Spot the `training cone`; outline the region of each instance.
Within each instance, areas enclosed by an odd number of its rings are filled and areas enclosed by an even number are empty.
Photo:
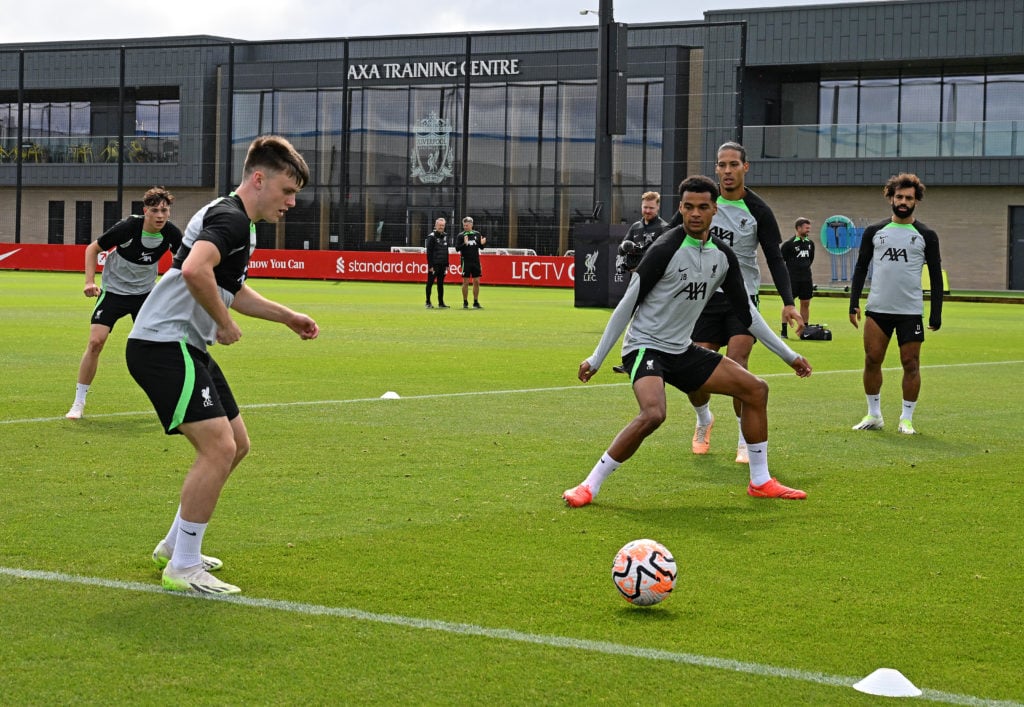
[[[388,391],[381,395],[381,399],[400,399],[399,393],[392,391]]]
[[[863,693],[879,696],[896,697],[913,697],[920,696],[922,692],[897,670],[888,668],[880,668],[852,686]]]

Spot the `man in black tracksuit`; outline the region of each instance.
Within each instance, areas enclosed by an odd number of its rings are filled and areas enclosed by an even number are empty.
[[[428,269],[428,276],[426,286],[426,309],[433,308],[431,297],[434,282],[437,282],[438,308],[448,308],[444,301],[444,280],[449,262],[449,246],[448,237],[445,231],[446,221],[443,217],[435,220],[434,230],[426,237],[426,258]]]

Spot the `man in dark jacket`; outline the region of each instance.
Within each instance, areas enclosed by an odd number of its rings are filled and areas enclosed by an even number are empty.
[[[428,276],[426,286],[426,309],[433,308],[431,297],[434,282],[437,282],[438,308],[449,308],[444,301],[444,280],[449,262],[449,246],[448,237],[445,231],[447,221],[443,218],[438,218],[435,222],[434,229],[427,237],[425,242],[428,271]]]
[[[618,248],[616,267],[619,273],[631,272],[635,270],[645,250],[663,231],[667,229],[668,225],[659,215],[660,207],[660,193],[652,191],[642,194],[641,219],[632,225]]]

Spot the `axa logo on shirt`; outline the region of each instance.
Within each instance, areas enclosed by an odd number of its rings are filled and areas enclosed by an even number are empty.
[[[685,294],[687,300],[691,300],[706,299],[707,295],[707,282],[694,282],[690,281],[681,287],[674,297],[678,297]]]
[[[908,262],[908,254],[907,249],[889,247],[882,253],[880,260],[886,260],[894,262],[902,260],[904,262]]]
[[[734,233],[730,230],[726,230],[719,226],[712,226],[709,231],[709,235],[712,237],[716,237],[726,242],[731,246],[733,245],[734,237]]]

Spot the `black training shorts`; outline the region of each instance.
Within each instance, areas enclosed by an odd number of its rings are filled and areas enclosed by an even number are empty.
[[[739,335],[754,336],[742,323],[732,308],[727,296],[723,292],[717,291],[712,295],[698,319],[691,337],[694,342],[707,343],[720,347],[727,345],[731,337]],[[751,297],[756,307],[758,303],[756,295]]]
[[[90,323],[107,326],[112,330],[116,321],[125,316],[130,315],[134,321],[143,303],[149,294],[127,295],[114,293],[102,290],[92,311]]]
[[[723,355],[692,343],[688,350],[680,354],[671,354],[648,348],[642,348],[623,355],[623,365],[633,384],[642,377],[655,376],[685,393],[693,392],[703,386],[719,364]]]
[[[149,397],[167,434],[179,434],[179,424],[223,417],[231,420],[239,415],[239,409],[222,371],[209,354],[183,342],[155,342],[128,338],[126,350],[126,360],[130,374]]]
[[[813,279],[803,279],[805,278],[795,279],[791,279],[791,284],[793,296],[799,300],[809,300],[813,298]]]
[[[906,315],[884,314],[866,311],[865,315],[873,320],[879,327],[888,339],[891,339],[893,332],[896,332],[899,345],[914,342],[923,342],[925,338],[924,333],[923,317],[919,315]]]

